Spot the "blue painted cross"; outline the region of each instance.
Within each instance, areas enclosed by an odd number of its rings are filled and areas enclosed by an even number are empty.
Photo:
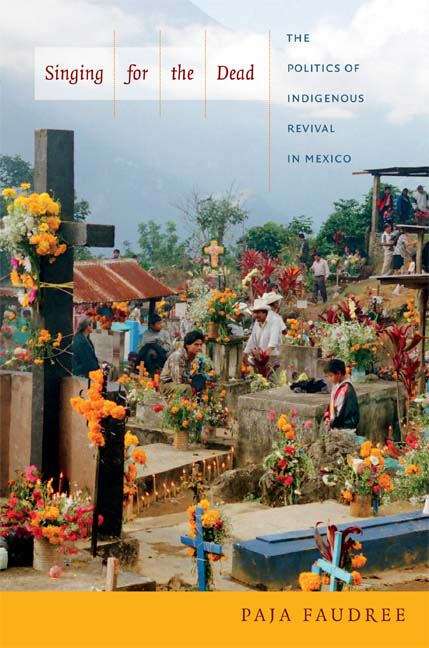
[[[194,538],[187,536],[181,536],[180,541],[187,546],[196,549],[197,568],[198,580],[198,587],[199,591],[207,591],[206,570],[207,553],[211,553],[220,555],[223,553],[222,546],[213,542],[205,542],[203,534],[202,517],[204,511],[202,507],[197,506],[195,511],[196,525],[196,537]]]
[[[322,558],[318,559],[312,566],[312,572],[318,574],[322,571],[330,575],[330,579],[329,592],[337,591],[337,579],[349,584],[352,582],[352,574],[339,567],[340,557],[341,557],[342,533],[337,531],[335,534],[334,546],[332,559],[331,563]]]

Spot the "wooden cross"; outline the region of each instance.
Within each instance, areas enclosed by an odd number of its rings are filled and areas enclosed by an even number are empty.
[[[68,250],[52,263],[42,257],[41,264],[40,281],[49,284],[62,284],[73,282],[73,245],[81,245],[99,247],[114,247],[114,226],[94,225],[73,222],[74,206],[74,131],[42,129],[35,132],[34,191],[39,192],[47,192],[60,202],[62,223],[59,233],[68,245]],[[54,364],[46,363],[42,366],[33,366],[30,463],[37,465],[47,477],[58,475],[59,415],[60,382],[61,378],[71,373],[72,355],[64,352]],[[40,289],[40,305],[38,314],[40,324],[49,330],[53,338],[60,332],[64,337],[62,348],[70,344],[73,331],[73,290],[62,290],[51,287]]]
[[[203,511],[202,507],[197,506],[195,514],[196,520],[196,537],[194,538],[185,535],[180,538],[181,542],[187,546],[196,549],[197,555],[196,554],[197,563],[198,585],[199,591],[207,591],[206,568],[206,563],[208,558],[205,554],[210,553],[220,555],[223,553],[222,546],[216,543],[204,541],[202,521],[202,517]]]
[[[342,533],[338,531],[335,534],[333,554],[331,563],[322,558],[318,559],[312,566],[312,572],[318,574],[322,571],[330,575],[330,579],[329,592],[337,591],[337,580],[340,580],[347,584],[351,583],[353,578],[351,574],[339,567],[341,555],[342,539]]]
[[[210,257],[210,264],[211,268],[218,268],[219,264],[219,257],[224,254],[224,246],[219,244],[216,239],[211,240],[209,245],[207,245],[203,248],[203,252]]]

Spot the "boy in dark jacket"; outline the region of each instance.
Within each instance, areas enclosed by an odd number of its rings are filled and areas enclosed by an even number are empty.
[[[339,429],[355,433],[359,422],[359,406],[357,396],[354,388],[350,381],[346,378],[346,369],[345,364],[342,360],[334,359],[329,362],[326,371],[327,376],[332,385],[331,397],[329,406],[325,414],[325,421],[328,429]]]
[[[76,334],[73,339],[72,346],[72,354],[73,352],[72,363],[73,375],[88,377],[90,372],[99,369],[99,365],[93,344],[89,336],[92,331],[92,325],[90,319],[83,319],[79,324]]]

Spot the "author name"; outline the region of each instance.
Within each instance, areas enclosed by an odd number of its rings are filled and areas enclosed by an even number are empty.
[[[321,607],[303,608],[297,615],[296,610],[292,611],[286,608],[280,608],[269,607],[265,608],[241,608],[241,622],[246,623],[254,623],[258,622],[267,624],[289,622],[320,622],[324,623],[328,622],[345,623],[361,622],[372,623],[391,623],[406,622],[406,617],[405,608],[399,607],[395,608],[387,607],[374,608],[368,607],[356,608],[358,607],[333,607],[325,608]]]

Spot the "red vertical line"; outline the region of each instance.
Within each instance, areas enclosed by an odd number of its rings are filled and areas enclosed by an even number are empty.
[[[204,35],[204,117],[206,120],[207,116],[207,30],[205,30]]]
[[[160,29],[159,31],[159,35],[158,56],[159,78],[158,80],[159,84],[158,93],[158,102],[159,114],[161,117],[162,88],[162,67],[161,69],[162,61],[162,34]]]
[[[269,30],[268,35],[268,192],[272,191],[271,190],[271,145],[272,135],[271,112],[271,30]]]
[[[113,118],[116,118],[116,32],[117,31],[113,30]]]

